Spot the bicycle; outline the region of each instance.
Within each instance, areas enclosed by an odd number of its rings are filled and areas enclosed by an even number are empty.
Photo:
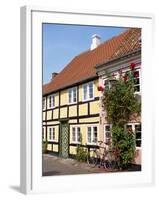
[[[87,162],[89,166],[94,167],[98,165],[100,168],[101,166],[108,170],[113,170],[118,167],[117,150],[116,152],[115,148],[111,148],[109,143],[109,148],[108,150],[107,147],[108,143],[106,143],[102,141],[98,141],[99,145],[97,147],[99,148],[92,148],[89,152],[89,153],[87,157]],[[105,146],[101,146],[102,143]]]

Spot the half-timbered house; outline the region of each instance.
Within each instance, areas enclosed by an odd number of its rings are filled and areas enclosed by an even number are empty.
[[[78,55],[66,66],[63,69],[59,74],[53,72],[51,81],[43,86],[43,140],[48,140],[48,151],[66,158],[75,156],[77,145],[81,143],[84,148],[89,148],[92,146],[97,145],[97,140],[105,140],[107,132],[111,131],[109,124],[105,121],[105,117],[102,113],[102,103],[101,101],[102,93],[98,88],[99,84],[106,78],[105,74],[105,67],[113,73],[123,66],[126,68],[131,62],[136,62],[139,66],[141,62],[141,48],[136,44],[140,43],[139,38],[142,35],[138,34],[140,29],[128,29],[128,30],[102,43],[100,42],[100,38],[97,34],[92,36],[92,43],[89,50]],[[137,126],[133,125],[133,129]],[[137,50],[139,50],[139,55],[137,51]],[[141,86],[136,86],[137,88]]]

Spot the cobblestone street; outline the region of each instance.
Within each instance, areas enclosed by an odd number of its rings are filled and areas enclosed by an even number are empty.
[[[44,154],[43,157],[43,176],[61,175],[81,174],[99,173],[106,173],[107,171],[103,168],[99,168],[98,166],[94,168],[89,167],[87,163],[82,163],[72,159],[65,159],[51,155],[47,154]]]

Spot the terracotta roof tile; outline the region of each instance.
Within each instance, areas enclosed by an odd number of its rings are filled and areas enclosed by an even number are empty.
[[[43,94],[46,94],[60,89],[81,81],[84,80],[97,76],[95,66],[111,60],[122,56],[128,53],[138,49],[141,48],[141,43],[140,45],[139,38],[141,37],[141,33],[140,29],[137,29],[133,28],[124,32],[119,35],[114,37],[107,41],[101,44],[96,48],[95,49],[84,52],[75,57],[53,80],[43,86]]]

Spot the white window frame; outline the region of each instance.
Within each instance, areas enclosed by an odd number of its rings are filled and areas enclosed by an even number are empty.
[[[135,125],[141,125],[141,126],[143,125],[140,123],[135,123],[137,122],[133,123],[127,123],[125,126],[125,130],[127,125],[131,125],[133,133],[135,134],[135,145],[136,149],[141,149],[142,147],[142,127],[141,128],[141,140],[140,138],[141,142],[141,146],[136,146],[136,136],[135,129]]]
[[[140,68],[136,68],[134,71],[134,72],[138,71],[139,73],[139,78],[138,76],[139,80],[139,84],[136,84],[136,86],[139,85],[139,91],[135,91],[135,90],[134,91],[135,94],[140,94],[141,92],[141,72]],[[135,89],[135,85],[134,83],[134,88]]]
[[[49,95],[48,98],[48,108],[54,108],[55,106],[55,95],[53,94],[54,95]],[[50,96],[51,98],[51,106],[50,103]]]
[[[71,131],[72,135],[71,136],[71,142],[75,144],[81,144],[81,141],[78,141],[78,128],[80,128],[80,138],[81,136],[81,127],[79,126],[72,126],[71,129],[72,133]],[[75,129],[75,142],[73,139],[73,129]]]
[[[87,83],[86,83],[82,85],[82,101],[88,101],[94,99],[94,81],[92,81]],[[90,96],[89,88],[89,84],[92,84],[93,86],[93,97],[90,98],[89,96]],[[84,98],[84,86],[86,86],[86,92],[87,90],[86,99],[84,99]]]
[[[92,126],[87,126],[87,135],[86,133],[87,139],[87,144],[90,145],[98,145],[98,130],[98,126],[96,125],[90,125]],[[94,133],[93,135],[93,128],[96,127],[97,129],[97,136],[96,140],[97,140],[96,142],[93,142],[94,138],[93,137]],[[88,128],[91,128],[91,142],[88,141]],[[92,141],[92,139],[93,139],[93,140]]]
[[[139,85],[139,91],[134,91],[134,94],[140,94],[141,92],[141,72],[140,68],[136,68],[135,67],[134,72],[138,71],[139,73],[139,84],[135,84],[138,85]],[[111,88],[111,84],[109,80],[107,79],[109,78],[103,78],[103,84],[105,87],[105,81],[108,81],[109,86],[109,90]],[[123,74],[126,74],[126,72],[132,71],[127,69],[123,71]],[[114,76],[117,77],[117,76],[118,75]],[[135,86],[135,85],[134,84],[134,86]]]
[[[73,88],[69,88],[68,91],[68,104],[72,104],[77,103],[77,87],[73,87]],[[76,94],[76,101],[74,101],[74,90],[75,88]],[[69,102],[69,94],[71,91],[71,102]]]
[[[46,141],[46,138],[45,127],[42,127],[42,141]]]
[[[107,139],[111,139],[109,140],[112,141],[112,124],[104,124],[104,142],[107,142]],[[110,138],[108,137],[106,137],[106,126],[110,126]]]
[[[42,109],[45,110],[46,108],[46,97],[43,97],[42,100]]]
[[[107,79],[109,78],[104,78],[103,80],[103,84],[105,87],[105,81],[108,81],[109,90],[111,88],[111,84],[109,80]]]
[[[55,127],[48,127],[48,141],[55,141]],[[50,135],[50,130],[51,130],[51,135]],[[50,137],[51,136],[51,137]]]

